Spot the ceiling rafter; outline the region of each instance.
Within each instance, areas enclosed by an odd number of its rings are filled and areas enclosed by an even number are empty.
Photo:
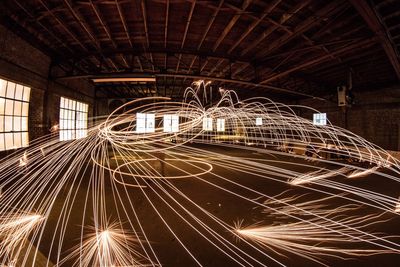
[[[76,41],[83,50],[87,52],[88,50],[88,49],[79,39],[62,21],[63,20],[59,18],[43,1],[44,0],[39,0],[40,3],[50,14],[57,22],[68,34],[70,36]],[[97,59],[98,62],[95,63],[88,60],[90,64],[94,65],[95,67],[97,64],[101,64],[101,60]]]
[[[288,75],[293,72],[307,68],[321,63],[329,59],[331,57],[330,53],[322,56],[318,56],[310,60],[288,69],[282,72],[273,75],[267,78],[260,82],[260,84],[266,84],[280,78]],[[376,42],[376,38],[370,38],[359,42],[353,42],[353,44],[349,45],[337,50],[332,52],[333,55],[337,55],[362,47],[367,47],[372,45]]]
[[[192,2],[191,7],[189,13],[189,15],[185,25],[185,28],[181,44],[180,48],[183,49],[184,47],[187,35],[190,25],[190,24],[193,14],[196,4],[196,0]],[[179,54],[179,56],[176,69],[177,71],[179,68],[179,67],[181,60],[182,54]]]
[[[99,42],[94,34],[89,28],[83,16],[82,16],[76,11],[75,10],[72,3],[68,0],[63,0],[64,3],[74,18],[87,35],[92,41],[93,42],[96,49],[99,53],[102,59],[104,56],[101,51],[101,47],[100,42]],[[118,70],[118,68],[114,62],[110,59],[108,59],[114,69]]]
[[[74,50],[67,45],[57,36],[42,23],[38,20],[34,20],[36,24],[38,24],[41,28],[45,30],[45,32],[51,36],[60,44],[64,47],[71,52]],[[33,19],[34,17],[32,13],[26,8],[17,0],[13,0],[28,16],[29,18]]]
[[[197,46],[197,50],[198,52],[201,48],[203,44],[205,39],[209,32],[218,14],[219,13],[223,3],[224,3],[224,0],[220,0],[217,7],[214,11],[208,22],[205,30],[200,41]],[[188,72],[189,74],[191,70],[195,62],[195,61],[198,57],[199,56],[194,56],[192,59]],[[200,72],[201,74],[201,69]]]
[[[282,1],[283,0],[275,0],[266,7],[263,11],[261,17],[254,21],[252,23],[241,36],[231,47],[228,51],[228,54],[232,52],[233,50],[237,48],[237,47],[263,20],[267,18],[270,14]]]
[[[236,23],[239,19],[242,14],[238,13],[239,14],[234,14],[230,21],[225,27],[222,32],[222,33],[215,43],[212,49],[213,52],[217,51],[216,50],[222,42],[226,37],[229,32],[230,32],[232,28]],[[245,0],[240,8],[241,12],[244,12],[249,6],[252,0]],[[211,74],[215,72],[221,64],[222,64],[223,60],[220,60],[214,67],[210,72]],[[206,59],[206,60],[201,68],[203,70],[208,63],[208,59]]]
[[[273,27],[268,27],[261,35],[257,40],[253,41],[251,45],[250,45],[245,49],[242,50],[241,54],[242,56],[247,54],[251,51],[252,51],[262,42],[278,29],[282,29],[282,27],[287,28],[282,25],[296,14],[310,2],[310,0],[304,0],[306,1],[302,1],[283,15],[282,16],[279,23],[275,23]],[[291,31],[289,31],[290,35]]]
[[[365,1],[350,0],[351,3],[362,17],[374,33],[378,38],[388,58],[392,65],[398,79],[400,79],[400,62],[395,50],[392,44],[389,39],[386,31],[380,22],[375,13],[369,4]]]
[[[324,18],[336,12],[342,8],[345,8],[346,3],[341,2],[338,9],[338,5],[337,1],[332,1],[321,9],[316,12],[315,16],[310,17],[295,27],[292,33],[288,33],[277,39],[268,45],[266,49],[259,52],[256,55],[257,58],[263,58],[270,54],[282,46],[302,34]]]
[[[140,2],[142,14],[143,19],[143,23],[145,32],[146,40],[146,48],[149,48],[150,46],[149,34],[148,29],[147,18],[146,5],[145,0],[141,0],[141,4]],[[151,62],[154,62],[152,53],[150,53],[150,58]],[[155,70],[154,65],[155,64],[151,64],[153,72]]]
[[[109,29],[105,21],[99,8],[94,4],[92,0],[89,0],[90,5],[93,11],[101,25],[103,29],[111,43],[114,48],[117,49],[117,45],[113,38]],[[125,65],[129,65],[127,62],[126,58],[122,55],[122,60],[124,61]]]

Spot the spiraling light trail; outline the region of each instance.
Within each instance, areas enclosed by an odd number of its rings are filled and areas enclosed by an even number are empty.
[[[17,152],[6,157],[0,163],[0,266],[15,264],[32,265],[22,251],[27,246],[37,259],[40,249],[50,265],[51,260],[56,266],[161,266],[163,262],[156,245],[161,232],[172,236],[187,255],[192,265],[203,266],[202,257],[198,257],[182,228],[190,229],[193,238],[203,240],[233,264],[240,266],[277,265],[284,266],[287,255],[292,254],[323,264],[325,259],[331,257],[345,258],[366,256],[378,253],[400,254],[400,244],[397,237],[370,230],[400,215],[400,202],[398,197],[390,196],[378,188],[365,188],[353,185],[349,178],[369,179],[372,174],[395,189],[400,181],[400,162],[383,149],[348,131],[331,125],[320,126],[296,115],[293,110],[300,109],[317,112],[306,107],[282,105],[265,98],[239,99],[235,92],[225,89],[219,91],[220,99],[214,99],[208,82],[197,81],[184,92],[185,101],[175,102],[165,97],[153,97],[135,100],[124,104],[107,117],[99,118],[89,130],[86,138],[61,143],[57,136],[58,127],[52,127],[52,134],[32,142],[23,153]],[[205,199],[205,203],[211,202],[206,194],[213,192],[216,198],[227,197],[240,207],[255,207],[251,212],[244,209],[232,209],[229,214],[246,221],[259,222],[245,227],[241,222],[233,226],[191,193],[199,184]],[[154,114],[154,131],[141,133],[137,129],[137,113]],[[179,116],[179,132],[165,132],[162,123],[164,115]],[[159,233],[147,232],[149,217]],[[211,119],[211,127],[203,128],[203,118]],[[69,231],[79,234],[76,240],[70,237]],[[225,204],[218,203],[218,208],[226,212]],[[216,127],[216,121],[223,122],[224,127]],[[281,190],[279,194],[270,195],[273,190]],[[144,202],[138,206],[137,198]],[[329,160],[333,156],[340,160]],[[270,192],[272,182],[275,186]]]

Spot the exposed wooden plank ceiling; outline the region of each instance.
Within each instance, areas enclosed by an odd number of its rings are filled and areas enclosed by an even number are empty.
[[[67,0],[4,0],[0,5],[3,10],[2,23],[16,30],[28,40],[52,56],[54,64],[64,70],[56,75],[72,77],[116,73],[147,73],[156,74],[158,78],[154,90],[157,94],[179,97],[187,86],[197,77],[215,78],[214,86],[236,88],[242,93],[263,94],[267,89],[288,96],[302,97],[308,95],[320,96],[334,92],[337,85],[346,82],[349,70],[353,72],[354,90],[365,90],[397,82],[399,74],[398,65],[398,56],[400,29],[396,14],[400,9],[387,8],[394,1],[302,0],[276,0],[272,1],[250,0],[91,0],[87,1]],[[143,84],[102,84],[98,89],[112,97],[132,94],[137,97],[146,95]],[[382,34],[387,38],[383,43]],[[390,53],[387,44],[392,48]]]

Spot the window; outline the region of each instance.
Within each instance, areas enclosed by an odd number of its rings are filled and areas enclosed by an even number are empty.
[[[327,123],[326,113],[316,113],[314,114],[313,115],[313,124],[316,125],[326,125]]]
[[[212,119],[213,118],[205,118],[207,117],[203,118],[203,130],[206,131],[211,131],[213,130]]]
[[[0,80],[0,151],[1,151],[25,147],[29,146],[28,123],[29,102],[30,96],[30,87],[25,86],[1,79]]]
[[[177,115],[173,115],[167,114],[163,116],[164,133],[165,132],[178,132],[179,130],[179,116]]]
[[[136,132],[139,133],[148,133],[155,132],[155,114],[147,113],[137,113],[136,116],[137,123],[136,124]]]
[[[217,132],[224,132],[225,130],[225,119],[217,119]]]
[[[59,128],[60,130],[59,135],[60,141],[71,140],[76,139],[83,138],[87,136],[88,114],[88,104],[87,104],[73,100],[67,98],[61,97],[60,102],[60,123]]]
[[[261,126],[262,124],[262,118],[261,117],[257,117],[255,122],[256,126]]]

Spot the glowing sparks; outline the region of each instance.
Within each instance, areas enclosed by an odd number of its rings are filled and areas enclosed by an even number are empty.
[[[346,167],[344,167],[337,170],[326,170],[324,169],[311,172],[304,174],[290,180],[289,183],[293,185],[299,185],[309,183],[311,183],[315,181],[332,177],[339,175],[342,175],[350,170]]]
[[[396,213],[400,213],[400,197],[399,200],[396,206],[395,211]]]
[[[347,175],[348,178],[357,178],[367,176],[367,175],[375,172],[375,171],[380,167],[376,166],[369,169],[363,170],[356,170]]]
[[[74,257],[78,258],[75,262],[74,266],[98,266],[102,267],[113,266],[147,266],[149,263],[147,258],[145,264],[140,261],[146,258],[136,251],[134,246],[137,242],[137,240],[125,232],[115,223],[105,228],[87,236],[83,243],[78,246],[71,255],[68,256],[64,261]],[[96,231],[95,227],[93,230]]]
[[[19,160],[19,167],[22,167],[27,165],[28,161],[27,153],[25,151],[23,155]]]
[[[197,81],[184,92],[185,100],[177,103],[166,97],[143,98],[128,102],[90,128],[86,137],[68,142],[58,142],[56,126],[52,127],[53,134],[35,142],[22,154],[13,154],[0,163],[0,180],[3,191],[0,200],[0,266],[19,258],[22,244],[28,239],[37,247],[50,238],[47,258],[56,259],[55,265],[96,266],[126,266],[161,265],[151,239],[146,233],[142,217],[148,213],[139,212],[131,196],[140,196],[162,225],[198,266],[203,265],[177,227],[176,218],[226,257],[241,266],[265,265],[265,260],[284,265],[279,257],[292,253],[318,262],[325,256],[341,257],[364,256],[376,253],[399,253],[400,245],[389,236],[370,232],[369,226],[386,223],[377,210],[396,217],[400,211],[400,200],[380,192],[351,185],[352,180],[342,178],[368,177],[373,174],[396,185],[400,182],[400,162],[385,151],[364,139],[348,131],[329,124],[315,126],[311,121],[296,115],[293,110],[307,107],[288,106],[263,98],[240,100],[234,91],[226,89],[220,90],[221,99],[214,99],[208,82]],[[211,192],[227,195],[240,204],[255,205],[259,223],[244,227],[242,222],[236,222],[234,228],[202,206],[197,199],[180,188],[174,179],[185,178],[184,183],[201,184]],[[71,214],[82,211],[80,235],[76,242],[66,245],[67,232],[76,218]],[[274,196],[267,194],[263,185],[256,189],[252,181],[277,183],[285,192]],[[227,233],[233,233],[237,239],[250,247],[244,251]],[[44,217],[32,214],[34,210],[51,218],[49,227],[44,227]],[[138,114],[151,114],[150,120],[145,116],[143,125]],[[93,218],[93,228],[86,227],[88,217]],[[240,214],[236,209],[236,216],[248,219],[249,213]],[[218,209],[226,209],[227,205],[218,201]],[[167,119],[170,127],[163,127],[162,121]],[[262,255],[261,261],[253,252]],[[116,222],[108,225],[108,218]],[[339,160],[330,160],[333,155]],[[358,167],[364,164],[371,168]],[[238,176],[230,176],[231,171]],[[172,125],[173,118],[177,123]]]
[[[13,258],[17,258],[24,243],[29,235],[44,219],[41,215],[35,214],[8,214],[0,217],[0,257]]]

